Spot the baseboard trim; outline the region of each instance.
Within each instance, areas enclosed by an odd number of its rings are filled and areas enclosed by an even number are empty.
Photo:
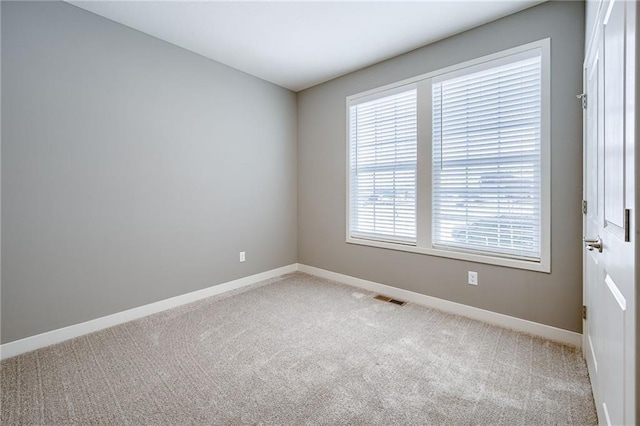
[[[163,311],[213,296],[221,294],[289,273],[298,271],[306,273],[403,300],[497,325],[581,348],[582,335],[578,333],[478,308],[429,296],[403,289],[334,272],[303,264],[292,264],[181,295],[91,320],[0,345],[0,360],[38,349]]]
[[[524,332],[558,342],[581,348],[582,342],[582,334],[542,324],[502,314],[410,291],[322,269],[302,264],[298,264],[298,270],[309,274],[328,279],[388,296],[433,308],[489,323],[518,331]]]
[[[288,273],[298,271],[298,264],[292,264],[206,288],[116,313],[95,319],[10,342],[0,345],[0,360],[8,358],[74,338],[170,309],[209,297],[231,291]]]

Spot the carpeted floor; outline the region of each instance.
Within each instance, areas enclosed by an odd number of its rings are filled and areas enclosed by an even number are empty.
[[[576,349],[414,304],[399,306],[375,300],[371,293],[296,272],[231,294],[211,298],[3,361],[1,365],[1,424],[74,424],[385,424],[502,424],[507,425],[566,424],[586,425],[598,423],[585,364]]]

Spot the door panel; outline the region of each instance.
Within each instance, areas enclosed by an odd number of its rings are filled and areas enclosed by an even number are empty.
[[[626,304],[625,299],[610,276],[606,274],[604,296],[602,300],[602,308],[604,329],[602,335],[604,353],[602,358],[606,359],[605,367],[598,378],[602,378],[603,397],[606,411],[605,416],[608,424],[617,425],[624,425],[624,356]]]
[[[604,178],[605,186],[604,197],[605,217],[606,223],[622,228],[623,224],[624,198],[624,179],[625,175],[624,164],[624,56],[624,6],[622,2],[617,1],[612,4],[612,8],[605,17],[603,29],[604,85],[606,89],[604,93],[604,109],[606,121],[604,126],[605,136]]]
[[[626,209],[633,208],[635,186],[633,161],[629,161],[629,152],[633,150],[634,140],[628,127],[634,128],[636,117],[628,110],[635,105],[625,100],[634,91],[635,68],[629,66],[630,62],[635,63],[635,51],[628,48],[629,27],[633,25],[635,37],[635,3],[618,0],[612,0],[601,9],[590,49],[586,57],[584,73],[584,84],[588,102],[585,113],[584,162],[584,193],[587,204],[587,212],[584,218],[584,238],[599,241],[603,250],[584,250],[584,302],[587,308],[587,317],[584,323],[584,354],[587,362],[600,423],[618,425],[635,424],[635,308],[636,292],[634,276],[634,243],[626,240],[624,214]]]

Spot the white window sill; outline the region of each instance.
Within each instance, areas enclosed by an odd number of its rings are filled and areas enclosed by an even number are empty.
[[[419,247],[412,245],[371,240],[348,237],[345,241],[349,244],[361,245],[386,249],[415,253],[480,263],[539,272],[550,273],[550,265],[548,261],[530,261],[493,256],[490,254],[481,254],[450,250],[431,248]]]

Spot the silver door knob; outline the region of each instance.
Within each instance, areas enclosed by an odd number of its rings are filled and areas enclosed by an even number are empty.
[[[603,250],[603,244],[601,239],[599,236],[595,238],[597,239],[588,239],[586,238],[583,240],[587,249],[592,252],[596,248],[601,254]]]

